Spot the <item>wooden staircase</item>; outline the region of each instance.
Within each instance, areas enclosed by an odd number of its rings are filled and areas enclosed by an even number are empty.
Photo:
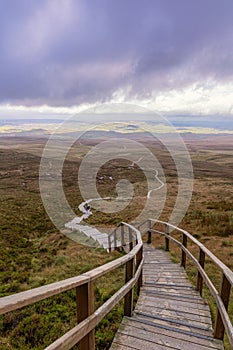
[[[223,345],[221,341],[214,339],[210,311],[208,306],[188,280],[184,268],[172,262],[170,256],[167,252],[153,248],[152,246],[144,245],[144,255],[145,259],[143,269],[143,286],[135,309],[131,318],[125,316],[111,346],[110,350],[131,350],[135,349],[139,350],[143,349],[152,350],[179,349],[186,350],[223,350]]]

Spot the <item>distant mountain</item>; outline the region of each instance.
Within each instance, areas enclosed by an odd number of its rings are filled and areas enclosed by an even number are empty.
[[[0,133],[0,137],[7,137],[5,136],[12,137],[24,137],[28,136],[39,137],[43,136],[45,137],[49,137],[50,135],[47,130],[40,128],[36,129],[18,131],[6,132],[2,132]]]

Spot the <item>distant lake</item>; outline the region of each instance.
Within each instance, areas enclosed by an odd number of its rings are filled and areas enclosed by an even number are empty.
[[[202,116],[182,117],[178,116],[178,117],[173,116],[171,117],[167,117],[168,120],[177,128],[187,127],[202,128],[211,128],[221,130],[233,130],[233,116],[226,116],[228,117],[222,116]]]

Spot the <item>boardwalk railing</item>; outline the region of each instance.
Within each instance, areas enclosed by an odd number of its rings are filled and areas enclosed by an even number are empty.
[[[142,235],[148,233],[147,243],[151,243],[151,234],[153,233],[163,235],[165,239],[165,248],[168,252],[170,248],[170,241],[171,241],[181,248],[181,266],[186,267],[186,258],[188,256],[197,268],[197,275],[196,288],[202,296],[203,282],[204,282],[208,288],[215,302],[217,309],[214,333],[214,337],[223,341],[225,331],[233,350],[233,327],[228,312],[228,308],[230,297],[231,289],[233,285],[233,272],[202,244],[189,233],[186,231],[170,224],[159,220],[148,219],[138,226],[139,229]],[[207,257],[220,269],[222,277],[220,291],[217,290],[207,274],[205,270],[205,258]],[[192,242],[199,249],[199,259],[196,259],[190,251],[188,247],[188,242]],[[182,235],[180,241],[172,236],[171,232],[178,232]],[[163,227],[162,231],[157,228],[162,226]]]
[[[125,223],[122,223],[118,226],[109,234],[108,239],[108,243],[109,251],[120,249],[127,249],[132,250],[134,245],[136,244],[137,246],[138,242],[138,234],[133,228],[134,227],[130,225]],[[139,239],[141,239],[140,235]]]
[[[94,350],[95,346],[94,329],[98,324],[113,308],[120,300],[124,298],[124,312],[125,316],[131,316],[133,309],[133,288],[137,283],[138,291],[142,285],[142,274],[143,256],[142,251],[143,247],[140,233],[137,229],[130,225],[122,222],[117,230],[121,230],[121,234],[125,241],[130,231],[129,253],[115,260],[76,277],[71,278],[9,296],[0,299],[0,314],[4,314],[10,311],[16,310],[33,303],[75,288],[77,296],[77,318],[78,324],[73,328],[46,348],[46,350],[65,349],[71,349],[75,344],[79,343],[79,350]],[[100,307],[94,311],[94,281],[110,272],[123,265],[126,265],[125,284],[111,297]]]

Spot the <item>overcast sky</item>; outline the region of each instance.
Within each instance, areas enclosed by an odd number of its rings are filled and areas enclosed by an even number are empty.
[[[201,114],[233,114],[233,0],[71,0],[0,0],[0,111],[1,117],[5,111],[29,110],[54,111],[68,111],[72,105],[73,110],[79,107],[108,101],[137,103],[163,112]]]

